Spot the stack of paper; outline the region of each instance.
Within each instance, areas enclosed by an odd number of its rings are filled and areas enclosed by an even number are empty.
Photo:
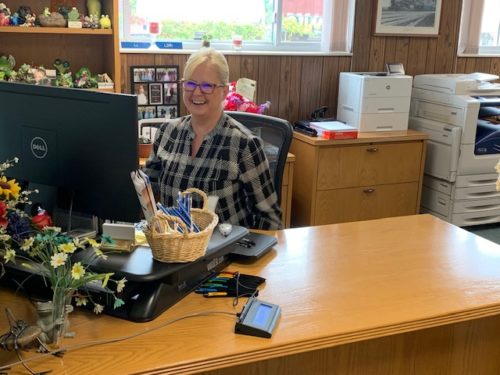
[[[145,218],[148,222],[150,218],[154,217],[157,211],[156,204],[151,185],[149,178],[142,170],[131,171],[131,177],[137,193]]]
[[[310,122],[309,126],[317,131],[319,137],[327,139],[356,139],[358,134],[358,129],[354,127],[339,121],[321,121],[319,122]]]

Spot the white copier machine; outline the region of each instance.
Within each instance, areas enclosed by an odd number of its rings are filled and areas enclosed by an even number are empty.
[[[500,193],[496,191],[496,183],[498,176],[495,167],[500,157],[500,85],[490,82],[500,77],[481,73],[471,74],[436,74],[418,75],[414,77],[410,111],[409,127],[429,134],[421,204],[423,212],[428,212],[456,225],[465,226],[500,222]]]

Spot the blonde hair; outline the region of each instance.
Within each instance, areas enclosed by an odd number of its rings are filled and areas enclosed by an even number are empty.
[[[229,69],[227,61],[223,54],[212,48],[201,48],[200,50],[192,54],[189,58],[185,65],[183,79],[189,79],[196,68],[200,65],[205,63],[209,63],[216,67],[221,83],[227,85],[229,82]]]

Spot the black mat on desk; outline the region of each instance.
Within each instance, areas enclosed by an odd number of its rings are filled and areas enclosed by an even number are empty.
[[[259,258],[271,250],[273,246],[277,244],[277,238],[274,236],[263,234],[251,232],[243,238],[243,240],[248,239],[248,241],[237,241],[233,246],[233,250],[231,251],[231,255],[238,258],[258,259]]]

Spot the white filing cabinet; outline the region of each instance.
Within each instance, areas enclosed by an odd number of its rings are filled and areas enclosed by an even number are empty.
[[[406,130],[408,126],[409,110],[410,106],[412,83],[412,77],[404,75],[380,75],[380,73],[368,73],[342,72],[340,74],[337,119],[357,128],[360,132],[369,131],[385,131]]]

